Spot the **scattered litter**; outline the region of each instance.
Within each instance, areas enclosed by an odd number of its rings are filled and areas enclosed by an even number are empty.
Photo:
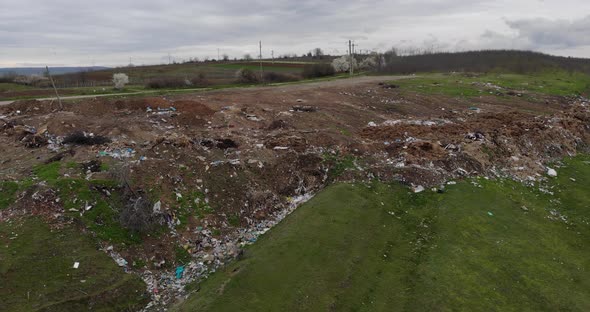
[[[489,211],[486,213],[490,216],[494,216],[495,215],[491,212]]]
[[[73,266],[74,269],[78,269],[80,264],[79,262],[75,262]]]
[[[316,112],[317,110],[318,109],[312,106],[308,106],[296,105],[292,107],[293,111],[300,112]]]
[[[107,151],[107,150],[98,152],[100,153],[97,154],[102,157],[109,156],[115,159],[129,158],[134,157],[135,153],[136,153],[134,149],[130,148],[126,148],[124,149],[115,149],[111,151]]]
[[[464,137],[466,138],[475,141],[481,141],[485,140],[485,137],[483,133],[481,132],[472,132],[474,133],[469,133]]]
[[[415,193],[419,193],[424,191],[425,189],[422,185],[418,185],[418,186],[412,188],[412,191]]]
[[[159,201],[155,203],[153,207],[153,213],[155,214],[159,214],[161,211],[161,201]]]
[[[547,175],[551,177],[557,177],[557,171],[555,169],[549,168],[547,170]]]
[[[126,260],[119,256],[120,257],[115,259],[115,260],[117,264],[121,267],[125,267],[128,263]]]
[[[372,121],[368,123],[367,126],[370,127],[377,127],[377,124],[374,122]]]

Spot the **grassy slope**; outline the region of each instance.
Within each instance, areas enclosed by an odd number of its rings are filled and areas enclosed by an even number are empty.
[[[527,75],[509,74],[494,74],[492,73],[475,77],[470,77],[460,74],[449,75],[435,74],[429,74],[421,75],[417,78],[398,81],[394,83],[405,89],[428,94],[441,94],[451,96],[459,96],[472,97],[489,94],[489,91],[496,91],[471,84],[475,82],[484,83],[490,83],[507,89],[511,89],[517,91],[528,91],[538,93],[553,95],[563,95],[586,94],[590,93],[590,76],[580,73],[575,73],[571,74],[564,72],[546,72],[543,73]]]
[[[481,188],[465,182],[452,186],[443,195],[432,192],[412,194],[399,185],[334,185],[325,190],[246,250],[245,258],[216,273],[201,285],[201,290],[176,308],[181,311],[434,311],[458,310],[479,311],[590,311],[590,249],[586,245],[590,235],[589,218],[590,195],[587,191],[590,185],[590,156],[567,161],[567,168],[559,168],[559,177],[552,181],[556,195],[551,196],[513,182],[480,180]],[[568,223],[549,219],[552,208],[567,216]]]
[[[96,249],[93,240],[71,228],[52,230],[41,220],[30,218],[24,222],[4,223],[0,224],[0,311],[84,311],[90,308],[94,311],[122,311],[130,308],[135,310],[146,303],[145,285],[137,276],[125,273],[104,253]],[[76,261],[81,263],[79,269],[73,269],[73,265]]]

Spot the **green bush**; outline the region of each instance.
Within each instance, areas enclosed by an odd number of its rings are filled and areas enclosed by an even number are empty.
[[[236,81],[239,83],[257,83],[259,82],[259,78],[255,73],[253,70],[246,68],[242,68],[236,72]]]
[[[334,67],[330,64],[320,63],[316,63],[318,64],[314,64],[306,65],[303,69],[302,76],[307,79],[312,78],[331,76],[335,75],[335,71]]]

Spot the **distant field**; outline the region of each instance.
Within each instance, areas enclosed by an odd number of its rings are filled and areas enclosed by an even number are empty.
[[[20,91],[24,91],[34,89],[34,88],[24,85],[13,83],[0,83],[0,95],[4,92]]]
[[[414,194],[399,185],[373,184],[369,186],[357,184],[333,185],[323,191],[246,250],[244,258],[219,271],[199,286],[200,290],[175,309],[179,311],[590,311],[590,249],[587,244],[590,234],[589,220],[590,156],[581,156],[567,161],[549,186],[556,196],[544,194],[536,187],[527,187],[512,181],[469,180],[449,187],[443,195],[430,191]]]
[[[111,79],[113,74],[119,72],[126,73],[129,77],[132,83],[142,84],[149,79],[160,77],[172,77],[189,78],[196,77],[202,74],[208,79],[216,83],[229,83],[235,80],[235,72],[242,68],[248,68],[254,70],[260,70],[259,63],[253,62],[246,62],[224,63],[193,63],[164,65],[144,66],[117,68],[106,70],[89,72],[82,74],[71,74],[58,76],[56,79],[61,82],[70,80],[73,81],[82,79],[82,75],[85,80],[107,81]],[[263,70],[268,71],[296,73],[300,73],[302,69],[303,63],[283,63],[277,62],[273,64],[266,61],[263,65]]]

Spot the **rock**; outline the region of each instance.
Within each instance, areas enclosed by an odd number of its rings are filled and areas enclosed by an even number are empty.
[[[552,169],[553,168],[548,168],[547,173],[548,176],[553,177],[557,177],[557,173],[556,170]]]
[[[377,127],[377,124],[375,122],[371,121],[372,122],[369,122],[367,126],[372,127]]]

